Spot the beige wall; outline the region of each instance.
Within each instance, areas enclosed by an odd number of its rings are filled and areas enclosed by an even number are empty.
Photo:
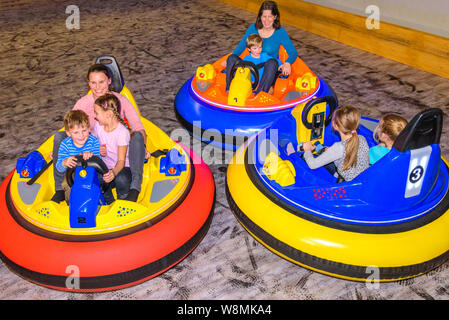
[[[380,21],[387,22],[409,28],[449,38],[449,0],[355,0],[304,0],[304,1],[321,5],[327,7],[364,16],[369,16],[364,10],[371,5],[376,5],[380,11]]]

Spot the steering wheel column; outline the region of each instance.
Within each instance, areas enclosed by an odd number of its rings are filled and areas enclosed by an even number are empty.
[[[233,66],[230,73],[231,81],[229,89],[228,100],[228,105],[240,106],[244,106],[246,101],[246,100],[257,87],[259,83],[259,74],[256,67],[254,63],[247,61],[239,60]],[[251,74],[254,78],[254,82],[251,81]]]
[[[69,168],[66,173],[66,178],[68,186],[71,187],[70,198],[69,203],[70,228],[89,228],[96,227],[96,216],[100,206],[105,204],[101,185],[98,178],[98,174],[103,174],[107,172],[108,168],[100,158],[94,156],[87,160],[83,160],[81,155],[77,157],[77,166],[74,168]],[[103,190],[107,189],[108,185],[103,185]]]
[[[296,136],[298,143],[308,141],[314,143],[324,144],[324,128],[330,124],[332,115],[337,107],[337,100],[332,96],[327,96],[323,97],[315,98],[305,103],[299,105],[292,110],[292,115],[296,121]]]

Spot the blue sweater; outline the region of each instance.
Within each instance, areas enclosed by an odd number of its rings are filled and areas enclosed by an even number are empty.
[[[285,29],[282,26],[280,29],[276,29],[272,35],[268,38],[263,38],[263,46],[262,51],[265,52],[272,57],[278,58],[279,49],[281,44],[287,52],[288,58],[285,62],[292,64],[296,59],[298,55],[296,49],[290,39]],[[255,24],[251,24],[247,30],[244,36],[238,45],[233,52],[233,54],[240,55],[246,48],[246,40],[249,35],[254,34],[258,34],[258,30],[256,29]]]
[[[99,140],[94,136],[90,134],[85,144],[80,148],[75,146],[71,137],[66,138],[61,142],[60,147],[58,153],[58,160],[56,164],[56,169],[60,172],[65,172],[67,168],[62,165],[63,160],[71,156],[76,156],[85,152],[88,151],[92,152],[95,156],[101,157],[99,151]]]
[[[255,58],[250,55],[252,54],[247,55],[241,60],[253,62],[256,66],[261,63],[263,63],[270,59],[274,58],[273,57],[262,51],[259,58]],[[262,76],[264,68],[263,66],[262,68],[258,69],[259,77],[259,82],[262,77]],[[251,81],[253,81],[255,80],[253,75],[251,73]],[[275,59],[278,61],[279,66],[282,64],[279,59]]]

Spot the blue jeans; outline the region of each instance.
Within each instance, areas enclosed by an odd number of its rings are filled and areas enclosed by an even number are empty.
[[[106,204],[110,204],[115,201],[114,197],[112,193],[112,188],[116,188],[117,195],[117,199],[125,199],[127,196],[130,189],[131,179],[131,169],[128,167],[124,167],[117,175],[114,180],[110,183],[108,188],[104,192],[104,197]],[[100,185],[106,184],[105,183],[101,175],[99,175]]]
[[[140,192],[143,176],[143,167],[145,159],[145,147],[144,138],[142,132],[134,131],[131,137],[129,145],[129,163],[132,177],[131,182],[130,189],[134,189]]]

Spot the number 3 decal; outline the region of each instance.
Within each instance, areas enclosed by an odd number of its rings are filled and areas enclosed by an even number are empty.
[[[427,146],[419,149],[411,150],[408,174],[405,193],[404,197],[409,198],[420,194],[424,178],[432,150],[431,146]]]

